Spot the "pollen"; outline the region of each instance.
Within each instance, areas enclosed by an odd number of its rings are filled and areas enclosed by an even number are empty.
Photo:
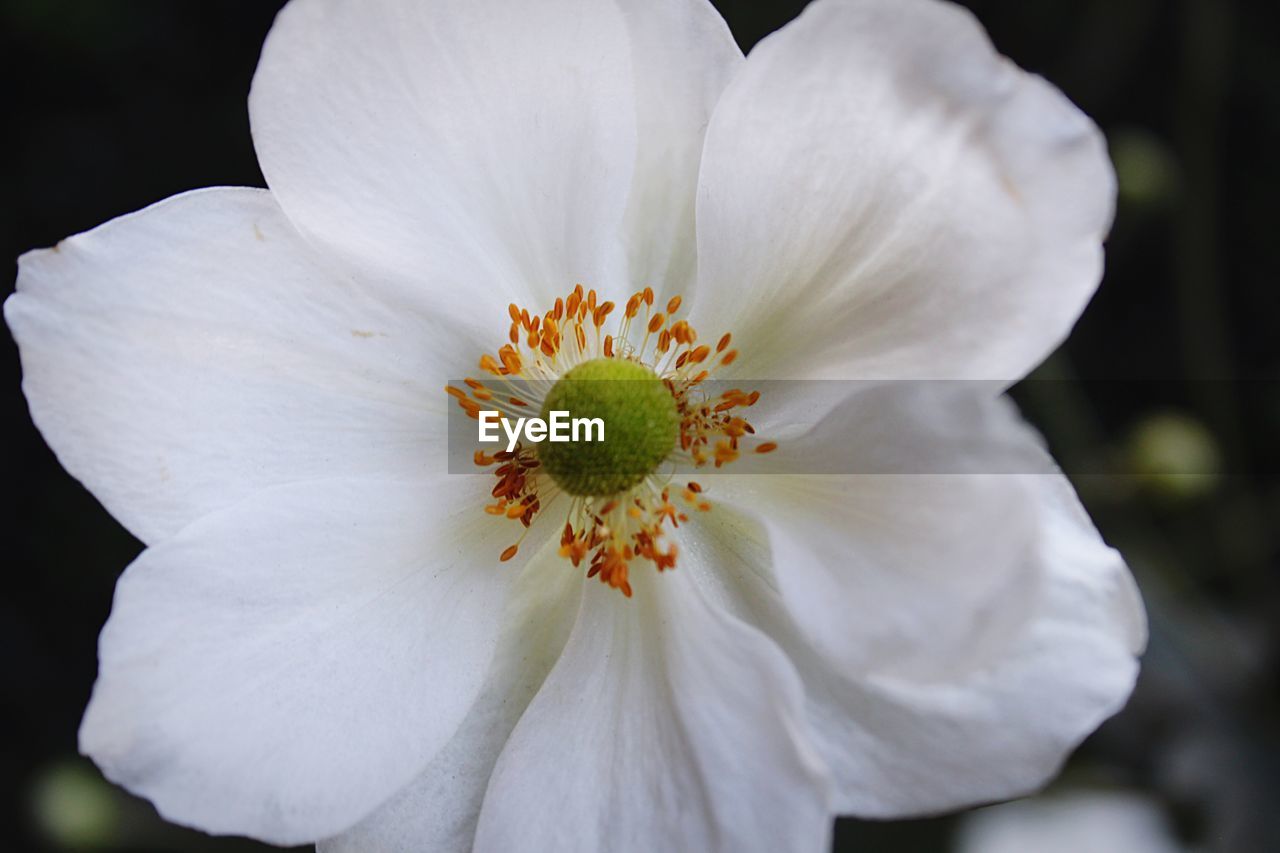
[[[679,466],[719,468],[737,461],[744,452],[769,453],[777,448],[775,441],[757,442],[746,412],[759,401],[759,392],[736,388],[717,394],[708,393],[706,381],[740,357],[730,334],[723,334],[714,346],[699,342],[698,332],[684,319],[676,319],[684,300],[677,294],[660,304],[649,286],[633,294],[618,312],[616,304],[579,285],[540,316],[512,303],[508,309],[509,325],[506,344],[479,357],[480,378],[471,377],[445,390],[468,417],[479,420],[481,411],[498,411],[501,418],[519,419],[537,409],[545,421],[551,411],[568,411],[572,417],[598,418],[605,424],[604,439],[543,443],[492,453],[477,449],[473,459],[477,467],[491,469],[496,481],[483,511],[498,522],[518,522],[524,530],[497,558],[500,563],[514,560],[535,519],[552,508],[564,505],[559,552],[569,563],[627,596],[632,596],[631,572],[646,563],[661,572],[676,568],[679,551],[669,534],[696,513],[710,512],[714,505],[699,482],[671,483]]]

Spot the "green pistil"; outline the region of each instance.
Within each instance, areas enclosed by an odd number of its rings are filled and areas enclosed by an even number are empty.
[[[570,418],[600,418],[604,424],[604,441],[542,442],[535,450],[546,472],[568,493],[579,496],[607,496],[621,493],[639,484],[668,457],[676,445],[680,421],[677,406],[668,388],[652,370],[638,363],[614,358],[597,358],[573,368],[555,384],[544,400],[540,417],[548,420],[552,411],[568,411]]]

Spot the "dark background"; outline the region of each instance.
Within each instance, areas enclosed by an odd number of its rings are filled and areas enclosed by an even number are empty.
[[[1135,699],[1075,755],[1055,788],[1140,789],[1160,803],[1183,840],[1215,853],[1280,850],[1275,801],[1280,791],[1280,722],[1276,681],[1278,464],[1280,346],[1275,333],[1280,309],[1276,142],[1280,137],[1280,50],[1268,3],[1219,0],[975,0],[969,3],[1004,54],[1053,81],[1098,121],[1109,137],[1123,192],[1105,281],[1069,343],[1016,395],[1069,469],[1105,536],[1127,554],[1145,594],[1153,636]],[[7,129],[0,140],[0,252],[5,296],[12,288],[18,255],[179,192],[208,185],[260,185],[244,104],[260,48],[278,1],[0,0],[0,96]],[[96,671],[96,636],[108,613],[115,578],[140,547],[63,471],[28,420],[15,347],[6,337],[0,344],[0,404],[3,408],[3,597],[0,601],[4,741],[0,770],[0,846],[16,849],[252,850],[251,842],[206,837],[162,824],[147,805],[106,787],[75,753],[75,732]],[[874,825],[841,819],[835,848],[868,851],[944,851],[960,817]],[[717,2],[744,49],[794,16],[804,2]]]

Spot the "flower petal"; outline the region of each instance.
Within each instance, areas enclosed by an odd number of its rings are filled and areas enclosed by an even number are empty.
[[[270,489],[198,521],[169,540],[144,552],[122,577],[100,644],[100,673],[80,731],[80,747],[112,780],[151,800],[167,819],[215,833],[244,834],[283,844],[311,841],[344,831],[409,782],[451,737],[478,693],[498,636],[502,602],[514,569],[495,560],[510,531],[475,512],[487,485],[485,478],[441,477],[420,482],[353,480]]]
[[[1061,475],[1042,475],[1034,497],[1041,528],[1036,548],[1022,568],[1035,592],[1029,599],[1000,602],[1021,624],[999,643],[971,649],[967,666],[920,676],[903,670],[854,674],[835,666],[809,642],[802,624],[815,614],[791,609],[776,589],[780,575],[791,567],[769,565],[767,533],[747,516],[719,507],[685,532],[687,559],[682,566],[743,618],[762,628],[784,649],[802,676],[820,753],[830,764],[838,785],[837,810],[872,819],[923,815],[1026,794],[1055,775],[1068,752],[1124,704],[1132,689],[1145,636],[1145,619],[1140,599],[1121,557],[1103,543]],[[855,598],[826,604],[853,622],[869,615],[868,605]],[[902,642],[933,645],[928,635],[902,636]],[[976,622],[989,617],[976,609],[967,615]]]
[[[691,290],[696,272],[696,248],[694,214],[697,183],[706,130],[716,102],[732,77],[740,70],[744,58],[722,17],[707,0],[616,0],[624,13],[630,37],[638,126],[637,163],[624,227],[630,256],[631,283],[635,289],[648,285],[669,296]]]
[[[1137,590],[1122,557],[1103,543],[1063,477],[1042,477],[1040,545],[1026,570],[1040,579],[1038,594],[1022,615],[1026,626],[1019,636],[968,677],[949,683],[932,683],[893,676],[873,677],[853,691],[831,679],[825,692],[814,687],[815,724],[825,753],[847,757],[836,771],[842,781],[842,809],[870,817],[925,814],[1024,795],[1042,786],[1058,772],[1067,755],[1100,724],[1123,707],[1133,689],[1146,636],[1145,615]]]
[[[570,851],[625,850],[822,850],[829,844],[830,825],[825,772],[807,745],[800,686],[790,665],[767,638],[708,603],[678,570],[660,577],[648,570],[633,573],[634,599],[628,600],[600,584],[590,583],[575,628],[563,655],[521,720],[498,762],[482,809],[475,848],[480,853],[518,849]]]
[[[976,378],[1012,381],[1022,377],[1063,339],[1098,285],[1114,200],[1114,179],[1101,134],[1058,90],[999,57],[970,13],[939,0],[816,0],[799,18],[758,45],[721,100],[708,133],[698,200],[699,279],[694,315],[748,343],[735,369],[757,377]]]
[[[1023,567],[1034,545],[1036,522],[1030,499],[1038,470],[1048,470],[1030,433],[1005,400],[991,397],[984,383],[850,383],[855,390],[805,434],[789,439],[764,459],[752,458],[741,469],[775,473],[701,477],[714,504],[727,503],[758,520],[767,534],[779,592],[816,648],[844,672],[903,670],[920,675],[968,666],[975,653],[1002,640],[1011,624],[1019,624],[1017,602],[1032,594]],[[792,383],[821,393],[834,383]]]
[[[510,300],[548,306],[579,282],[600,287],[620,279],[626,263],[618,237],[635,162],[636,122],[626,27],[615,4],[606,0],[546,0],[532,4],[499,0],[294,0],[280,13],[265,46],[249,99],[254,139],[266,179],[299,230],[360,274],[392,283],[448,314],[482,313],[501,327]]]
[[[471,850],[482,802],[492,769],[513,728],[561,654],[575,620],[585,581],[581,574],[566,570],[553,540],[526,567],[516,582],[503,619],[503,632],[485,685],[456,734],[414,781],[349,831],[319,844],[320,853],[440,853]]]
[[[5,303],[5,317],[21,350],[26,394],[34,420],[66,469],[85,484],[118,520],[145,542],[159,542],[195,519],[268,486],[325,477],[415,475],[433,463],[431,438],[445,428],[443,384],[458,341],[436,318],[385,302],[321,266],[264,190],[221,189],[185,194],[20,259],[17,293]]]

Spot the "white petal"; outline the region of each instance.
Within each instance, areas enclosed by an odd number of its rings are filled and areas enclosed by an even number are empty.
[[[503,633],[485,685],[456,734],[414,781],[350,831],[318,845],[321,853],[441,853],[470,850],[484,795],[494,765],[513,728],[562,652],[577,614],[584,581],[583,574],[567,570],[556,543],[552,541],[520,574],[503,618]]]
[[[618,238],[635,161],[636,120],[626,28],[616,4],[602,0],[548,0],[519,4],[503,0],[294,0],[280,13],[265,46],[249,100],[254,139],[266,179],[299,229],[354,270],[419,294],[444,313],[490,315],[501,329],[509,300],[546,305],[579,282],[602,288],[620,278],[626,263]]]
[[[83,482],[128,529],[147,542],[159,541],[199,517],[267,486],[325,477],[412,475],[436,464],[429,439],[444,432],[444,366],[461,344],[432,317],[378,300],[317,262],[265,190],[223,189],[186,194],[21,258],[17,293],[5,303],[5,317],[21,350],[26,394],[35,422],[67,470]]]
[[[660,577],[648,569],[631,574],[636,597],[629,601],[600,584],[589,583],[578,623],[560,660],[517,727],[497,765],[481,813],[475,850],[640,851],[663,850],[750,851],[815,851],[827,848],[830,830],[825,773],[807,746],[800,685],[786,659],[761,635],[706,602],[679,571]]]
[[[816,723],[825,748],[835,754],[862,753],[836,772],[851,783],[844,791],[846,809],[867,816],[922,814],[1027,794],[1052,778],[1075,745],[1124,705],[1134,685],[1145,634],[1144,612],[1123,559],[1104,545],[1078,507],[1053,506],[1057,499],[1046,497],[1041,546],[1028,570],[1041,578],[1040,593],[1023,617],[1027,625],[1021,637],[969,678],[948,685],[887,677],[869,679],[860,691],[833,690],[823,699],[815,689],[814,705],[826,704],[824,718]],[[1055,493],[1064,483],[1044,484]]]
[[[744,58],[722,17],[707,0],[617,0],[624,14],[630,35],[639,136],[636,167],[625,225],[633,289],[649,285],[668,297],[691,290],[696,270],[696,242],[694,236],[694,210],[699,169],[706,131],[714,107],[731,77],[740,70]]]
[[[365,480],[291,486],[268,490],[199,521],[138,558],[118,583],[113,611],[100,640],[100,673],[80,731],[80,745],[110,779],[151,800],[167,819],[212,832],[246,834],[277,843],[297,843],[330,836],[349,827],[413,779],[455,731],[479,690],[498,635],[503,599],[514,569],[493,559],[511,531],[475,510],[487,486],[485,479],[442,476],[419,483]]]
[[[711,326],[732,330],[743,346],[739,373],[781,377],[978,378],[1010,381],[1022,377],[1063,339],[1097,286],[1102,270],[1102,241],[1113,215],[1114,179],[1101,134],[1059,91],[995,54],[979,24],[963,8],[936,0],[816,0],[797,20],[759,44],[720,101],[708,133],[698,200],[699,280],[695,315]]]
[[[1022,569],[1034,545],[1037,524],[1031,501],[1035,470],[1046,470],[1037,446],[1007,401],[992,398],[982,383],[848,383],[856,390],[805,434],[784,441],[776,453],[744,460],[743,470],[771,470],[776,473],[701,477],[714,503],[728,503],[757,519],[767,532],[778,590],[815,646],[843,671],[854,673],[891,670],[925,674],[965,667],[987,645],[1001,641],[1011,624],[1018,624],[1016,603],[1032,593]],[[835,383],[793,383],[820,392]]]
[[[967,666],[921,678],[899,672],[852,675],[833,666],[809,644],[800,624],[815,614],[788,609],[776,590],[778,574],[788,568],[770,566],[764,529],[746,517],[719,507],[685,537],[703,536],[687,547],[689,558],[682,567],[712,587],[744,617],[763,628],[784,649],[801,674],[820,751],[837,778],[839,811],[873,819],[922,815],[1025,794],[1055,775],[1067,754],[1102,721],[1122,707],[1132,689],[1145,636],[1145,619],[1140,599],[1122,559],[1101,540],[1063,477],[1043,474],[1035,501],[1040,520],[1039,546],[1022,569],[1036,590],[1031,599],[1002,602],[1022,624],[1017,631],[1005,631],[1005,642],[980,649]],[[865,604],[856,598],[827,603],[853,621],[868,616]],[[902,638],[903,643],[933,644],[928,635]],[[987,614],[971,612],[970,619],[982,620]]]

